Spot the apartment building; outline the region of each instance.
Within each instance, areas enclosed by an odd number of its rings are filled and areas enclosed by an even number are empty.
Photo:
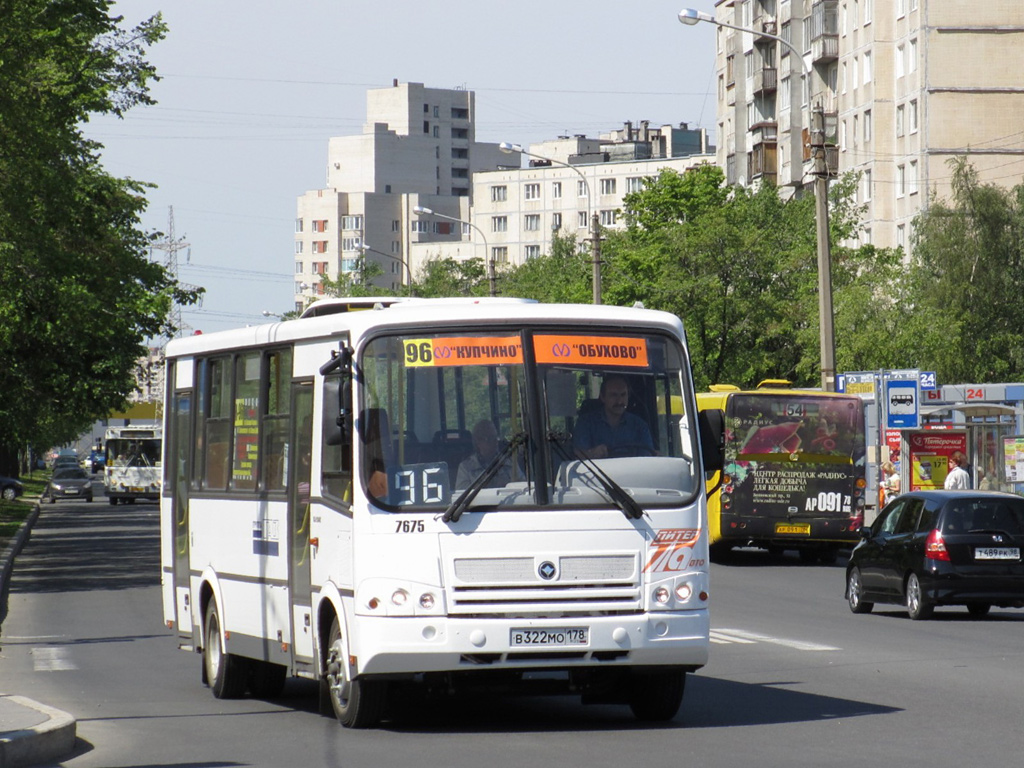
[[[652,128],[644,121],[636,127],[629,123],[596,139],[583,136],[564,137],[531,145],[523,154],[529,161],[527,168],[513,167],[473,174],[473,224],[485,233],[490,255],[497,265],[516,265],[549,252],[554,233],[574,236],[582,247],[590,236],[592,216],[596,214],[603,229],[624,226],[622,212],[624,195],[641,190],[647,177],[656,176],[665,168],[681,173],[699,164],[716,162],[705,130],[688,128],[685,124]]]
[[[324,294],[320,278],[354,273],[361,259],[377,264],[384,273],[373,282],[396,291],[409,280],[412,269],[411,250],[417,243],[450,240],[462,230],[449,219],[468,220],[473,172],[507,163],[509,157],[495,145],[475,141],[475,101],[473,91],[428,88],[419,83],[400,83],[396,80],[390,88],[373,89],[367,92],[367,121],[361,134],[330,138],[325,186],[298,197],[295,231],[295,306],[300,309],[313,297]],[[448,217],[427,219],[414,213],[418,205]]]
[[[809,142],[811,113],[820,113],[824,127],[829,171],[861,173],[858,201],[868,209],[862,241],[885,247],[908,247],[913,217],[927,205],[931,193],[947,199],[950,193],[950,158],[968,154],[982,181],[1010,187],[1024,180],[1024,84],[1018,76],[1024,65],[1024,4],[1019,0],[987,0],[983,3],[953,2],[946,0],[719,0],[715,20],[752,32],[717,27],[718,117],[718,159],[730,182],[748,186],[766,179],[798,191],[813,182]]]

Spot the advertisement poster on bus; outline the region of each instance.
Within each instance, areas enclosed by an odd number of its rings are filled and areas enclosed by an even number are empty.
[[[966,454],[968,445],[966,432],[941,431],[943,432],[908,433],[906,443],[909,449],[910,473],[910,491],[943,489],[949,469],[948,459],[956,450]]]
[[[730,490],[732,508],[747,510],[753,515],[785,516],[795,514],[842,513],[850,514],[853,507],[852,487],[856,464],[864,460],[864,425],[862,403],[857,397],[772,396],[745,395],[731,398],[726,411],[725,456],[728,474],[732,479]]]

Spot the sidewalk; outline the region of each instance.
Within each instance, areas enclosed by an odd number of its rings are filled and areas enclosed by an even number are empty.
[[[21,768],[59,759],[69,754],[74,748],[76,740],[76,720],[69,714],[21,696],[0,693],[0,768]],[[0,554],[0,609],[6,610],[7,592],[15,556],[21,551],[40,512],[39,502],[13,540],[12,545]],[[0,650],[3,642],[0,632]]]

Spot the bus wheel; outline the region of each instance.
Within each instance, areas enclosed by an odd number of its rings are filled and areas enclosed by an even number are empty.
[[[256,698],[276,698],[282,693],[287,676],[287,668],[282,665],[260,660],[250,661],[251,670],[250,691]]]
[[[206,612],[205,629],[205,642],[203,648],[203,661],[207,680],[215,697],[219,699],[237,698],[243,695],[247,686],[246,663],[244,659],[234,654],[227,653],[222,643],[219,613],[216,601],[211,599]]]
[[[119,500],[115,497],[109,497],[109,504],[112,505],[117,505],[118,501]]]
[[[633,673],[630,684],[629,697],[629,705],[635,717],[640,720],[650,722],[659,722],[671,720],[678,712],[682,702],[685,686],[685,670],[668,669],[663,672],[647,673]]]
[[[344,662],[345,645],[342,639],[339,620],[336,616],[332,622],[328,644],[325,675],[321,685],[327,685],[332,711],[342,726],[353,728],[367,728],[376,726],[382,717],[386,698],[386,683],[380,681],[352,680],[348,679]]]

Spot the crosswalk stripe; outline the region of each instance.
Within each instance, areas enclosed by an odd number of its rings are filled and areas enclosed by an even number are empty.
[[[803,651],[815,652],[832,651],[838,651],[842,649],[833,646],[786,638],[779,638],[738,629],[725,628],[710,631],[711,641],[722,644],[731,643],[743,644],[762,643],[768,643]]]
[[[34,647],[31,652],[33,659],[33,667],[35,672],[69,671],[77,669],[77,665],[69,659],[67,649],[56,647]]]

